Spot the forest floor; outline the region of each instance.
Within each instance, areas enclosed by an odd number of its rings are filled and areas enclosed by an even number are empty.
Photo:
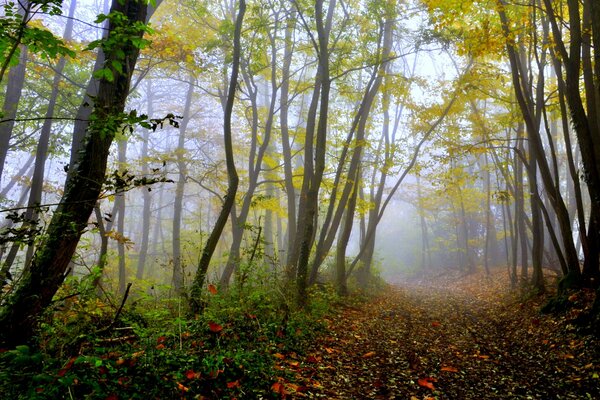
[[[582,292],[568,299],[575,305],[569,312],[559,315],[542,315],[538,310],[548,298],[540,297],[528,299],[518,298],[508,290],[506,273],[498,272],[489,277],[479,274],[462,277],[446,277],[436,283],[424,281],[392,286],[377,298],[355,307],[342,307],[340,313],[325,320],[329,330],[300,361],[296,354],[280,354],[280,369],[295,370],[295,384],[283,382],[272,387],[286,398],[368,399],[403,399],[412,400],[435,399],[600,399],[600,346],[596,337],[578,328],[574,321],[581,312],[590,305],[593,293]]]

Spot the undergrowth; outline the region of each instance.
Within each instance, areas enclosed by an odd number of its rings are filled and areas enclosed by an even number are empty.
[[[312,290],[309,310],[297,312],[281,290],[258,284],[247,284],[242,287],[233,286],[224,294],[210,284],[206,291],[205,308],[200,315],[188,316],[185,300],[133,292],[129,297],[122,312],[118,313],[121,300],[101,300],[88,290],[80,290],[84,282],[71,282],[56,297],[62,299],[46,314],[35,345],[20,347],[0,353],[0,392],[7,399],[237,399],[281,398],[281,394],[271,388],[279,382],[292,379],[289,372],[277,365],[280,353],[302,353],[312,341],[326,329],[322,318],[336,305],[345,302],[336,296],[333,288],[325,285]]]

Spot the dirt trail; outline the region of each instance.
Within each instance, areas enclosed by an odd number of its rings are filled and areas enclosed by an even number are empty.
[[[297,374],[309,389],[290,396],[335,399],[544,399],[600,399],[600,368],[598,342],[592,336],[579,334],[569,322],[570,315],[558,317],[539,316],[536,304],[524,304],[509,296],[502,276],[488,279],[475,276],[462,280],[451,290],[446,285],[432,286],[416,285],[391,287],[383,296],[355,308],[345,308],[337,317],[328,319],[329,333],[315,347]]]

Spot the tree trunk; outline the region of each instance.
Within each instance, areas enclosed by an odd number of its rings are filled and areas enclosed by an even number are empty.
[[[0,310],[0,326],[4,327],[0,335],[0,342],[4,345],[13,346],[30,340],[41,314],[48,306],[62,282],[81,235],[87,226],[88,219],[98,199],[105,177],[109,149],[117,129],[121,128],[122,118],[131,78],[140,50],[128,42],[117,46],[118,51],[106,55],[108,63],[107,68],[112,68],[110,61],[116,59],[117,53],[124,54],[123,66],[124,74],[112,69],[114,81],[100,80],[97,94],[83,149],[77,162],[72,168],[75,172],[67,179],[63,196],[50,222],[43,241],[35,252],[31,266],[21,279],[18,286]],[[125,0],[121,2],[114,0],[111,10],[122,12],[130,23],[146,21],[147,7],[133,0]],[[111,22],[108,32],[109,37],[115,33],[116,26]],[[140,37],[144,34],[140,30],[135,36]]]
[[[142,235],[136,272],[136,278],[139,280],[143,279],[146,266],[149,242],[152,197],[149,189],[147,190],[142,190],[143,203],[142,216]],[[149,173],[148,164],[147,160],[148,156],[149,138],[150,130],[144,130],[142,134],[142,145],[140,157],[142,176],[147,176]],[[148,78],[146,91],[148,108],[147,112],[148,118],[153,118],[154,110],[153,103],[152,80]]]
[[[240,0],[238,13],[235,24],[232,68],[225,108],[224,117],[224,142],[228,180],[228,189],[220,213],[211,233],[205,244],[198,266],[190,292],[191,308],[193,312],[199,312],[202,306],[201,295],[206,276],[211,259],[235,201],[239,180],[234,161],[231,124],[233,108],[238,80],[241,47],[240,42],[243,19],[246,8],[245,0]]]
[[[184,290],[184,275],[182,263],[181,248],[181,229],[183,201],[187,171],[186,161],[184,156],[185,152],[185,137],[188,124],[191,114],[191,107],[194,91],[194,78],[190,74],[183,115],[184,117],[179,129],[178,145],[176,150],[178,170],[178,177],[175,194],[173,220],[172,245],[173,265],[172,282],[174,290],[177,295],[183,294]]]

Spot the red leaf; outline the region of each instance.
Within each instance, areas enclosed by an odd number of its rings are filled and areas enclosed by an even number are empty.
[[[185,372],[185,374],[186,378],[191,380],[192,379],[196,379],[200,378],[201,374],[200,372],[196,372],[192,370],[189,370]]]
[[[271,390],[276,393],[283,395],[291,394],[286,390],[286,389],[284,384],[280,382],[276,382],[271,386]]]
[[[114,394],[110,394],[105,400],[118,400],[119,398],[116,394],[112,393]]]
[[[67,363],[57,374],[59,377],[63,377],[66,373],[73,365],[76,359],[76,357],[72,357]]]
[[[241,386],[239,380],[235,380],[237,381],[227,382],[227,388],[231,389],[232,388],[240,387]]]
[[[431,327],[437,327],[441,326],[441,323],[437,321],[433,321],[431,325],[433,326]]]
[[[161,344],[165,342],[166,340],[166,336],[161,336],[157,338],[157,344]]]
[[[208,323],[210,331],[214,333],[218,333],[222,331],[223,330],[223,326],[211,321],[208,322]]]
[[[313,356],[315,355],[311,355],[307,357],[306,361],[309,363],[317,363],[319,362],[321,358],[319,357]]]
[[[432,383],[437,381],[437,379],[430,377],[424,377],[426,378],[422,378],[418,379],[418,383],[420,386],[428,388],[432,390],[435,390],[434,384]]]
[[[218,290],[216,286],[212,284],[209,284],[208,286],[208,290],[212,295],[216,295],[218,292]]]

